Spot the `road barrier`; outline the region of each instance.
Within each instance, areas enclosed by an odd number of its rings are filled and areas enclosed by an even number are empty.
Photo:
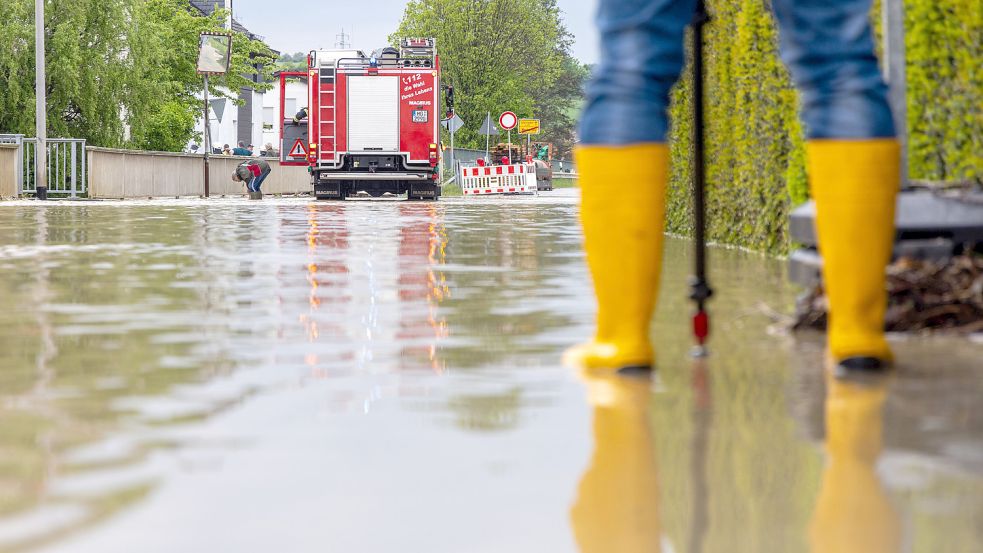
[[[483,150],[479,150],[462,148],[455,148],[454,153],[454,157],[455,161],[474,166],[478,159],[484,159],[487,153]],[[551,162],[554,172],[559,172],[576,173],[577,169],[575,164],[572,160],[554,159]],[[450,152],[450,148],[444,151],[442,156],[445,170],[453,174],[453,168],[450,163],[451,159]]]
[[[204,192],[204,168],[202,155],[193,154],[123,150],[89,147],[87,151],[89,172],[89,196],[93,198],[133,198],[199,196]],[[271,165],[271,173],[261,186],[265,194],[296,194],[313,192],[310,177],[306,167],[281,167],[277,159],[263,158]],[[214,155],[210,157],[210,195],[246,195],[244,183],[233,182],[231,178],[238,165],[251,158]]]
[[[459,181],[463,195],[468,196],[520,193],[536,193],[538,189],[535,163],[520,164],[489,166],[469,166],[461,165],[458,172]]]

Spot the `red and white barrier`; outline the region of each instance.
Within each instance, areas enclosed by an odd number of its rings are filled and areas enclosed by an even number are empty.
[[[485,166],[486,167],[460,166],[458,177],[464,196],[480,196],[496,194],[532,194],[537,193],[536,164],[513,164],[511,165]]]

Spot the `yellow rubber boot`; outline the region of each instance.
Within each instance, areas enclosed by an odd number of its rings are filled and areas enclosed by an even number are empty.
[[[816,204],[816,219],[819,247],[823,260],[823,275],[829,306],[829,350],[835,364],[845,368],[878,369],[891,364],[892,354],[884,336],[884,320],[887,300],[885,271],[891,257],[895,232],[896,199],[900,184],[900,149],[896,139],[873,139],[869,140],[812,140],[807,145],[808,166],[812,195]]]
[[[651,381],[643,378],[626,378],[615,375],[599,375],[586,372],[583,377],[588,387],[588,398],[593,410],[593,431],[595,447],[589,466],[579,484],[576,500],[571,512],[573,532],[581,553],[656,553],[660,552],[659,495],[655,444],[650,421]]]
[[[824,471],[821,488],[810,528],[810,544],[812,553],[901,553],[900,522],[876,473],[876,462],[882,448],[882,411],[887,391],[885,382],[871,387],[845,382],[832,381],[829,385],[829,395],[826,402],[826,433],[827,465]]]
[[[581,214],[587,258],[599,307],[594,341],[569,349],[563,359],[567,365],[590,369],[619,369],[627,367],[652,367],[654,354],[649,338],[649,328],[657,297],[663,251],[666,185],[669,153],[666,144],[645,144],[626,146],[591,146],[578,148],[576,152],[582,197]]]

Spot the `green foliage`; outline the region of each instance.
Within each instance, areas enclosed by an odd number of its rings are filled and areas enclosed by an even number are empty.
[[[767,4],[757,0],[710,0],[712,23],[706,28],[708,204],[708,233],[712,240],[783,254],[788,249],[787,222],[789,208],[808,200],[803,129],[797,115],[797,97],[786,70],[777,57],[777,32]],[[976,0],[956,0],[940,3],[929,0],[906,0],[908,91],[908,122],[910,141],[910,175],[914,179],[983,181],[983,75],[979,61],[983,56],[983,11]],[[674,91],[671,110],[673,171],[668,213],[668,229],[673,232],[688,234],[692,226],[690,190],[692,140],[690,78],[688,72]]]
[[[706,57],[707,129],[708,235],[712,240],[776,252],[783,252],[788,243],[786,231],[790,195],[800,200],[805,199],[804,157],[801,128],[796,117],[796,97],[786,70],[777,57],[777,35],[771,14],[761,0],[726,0],[711,3],[713,23],[706,28],[707,53]],[[671,232],[688,233],[691,228],[691,174],[692,130],[691,75],[688,71],[674,92],[671,133],[673,166],[669,203],[668,227]]]
[[[910,171],[913,178],[936,180],[973,180],[983,185],[983,64],[983,8],[978,0],[949,0],[942,2],[927,0],[907,0],[906,5],[906,46],[908,86],[907,105],[908,110]]]
[[[187,143],[187,138],[193,134],[197,114],[197,110],[192,110],[179,102],[173,101],[161,106],[159,110],[150,117],[145,126],[142,145],[144,149],[155,151],[181,151]]]
[[[308,68],[307,54],[302,52],[298,52],[294,54],[283,54],[277,59],[276,66],[276,71],[304,71]]]
[[[193,125],[187,126],[187,117],[200,107],[202,80],[196,71],[199,32],[222,30],[224,14],[220,11],[210,17],[201,17],[186,0],[48,0],[45,16],[49,136],[85,138],[93,145],[112,147],[127,146],[141,148],[168,145],[167,150],[178,150],[193,137]],[[34,13],[32,0],[4,0],[4,17],[0,19],[0,90],[8,91],[0,101],[0,131],[34,135]],[[266,65],[260,71],[267,82],[272,78],[273,53],[262,43],[238,34],[234,37],[232,67],[228,76],[214,81],[211,94],[221,97],[248,85],[261,90],[270,86],[253,83],[257,63]],[[180,135],[165,137],[162,132],[180,132]]]
[[[587,71],[569,55],[571,36],[564,26],[555,0],[411,0],[407,5],[399,28],[389,39],[394,45],[405,36],[426,36],[436,38],[442,66],[443,83],[455,86],[457,112],[467,124],[456,136],[457,144],[463,147],[484,147],[484,137],[477,132],[488,111],[496,115],[506,110],[514,111],[521,117],[538,117],[543,121],[544,135],[538,139],[554,141],[561,156],[572,146],[574,119],[571,108],[582,98],[582,84]]]

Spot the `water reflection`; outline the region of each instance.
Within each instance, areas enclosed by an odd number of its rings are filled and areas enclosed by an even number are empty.
[[[788,310],[797,292],[786,284],[782,262],[734,250],[713,250],[715,336],[708,366],[688,358],[690,244],[680,240],[667,241],[665,287],[654,329],[660,367],[653,386],[589,379],[589,406],[574,376],[557,365],[559,351],[589,334],[594,312],[572,200],[543,198],[428,204],[383,202],[311,203],[299,200],[16,205],[0,212],[0,552],[88,553],[200,551],[473,551],[661,550],[667,553],[794,553],[833,547],[809,536],[832,539],[851,521],[833,517],[856,501],[854,490],[870,484],[871,513],[889,500],[912,553],[978,550],[983,512],[983,379],[979,378],[980,348],[963,341],[919,339],[896,344],[901,365],[889,393],[829,389],[828,409],[821,366],[822,337],[793,339],[773,332],[770,313]],[[876,472],[870,460],[866,437],[884,437]],[[155,536],[134,547],[133,536]]]
[[[571,512],[571,519],[576,540],[582,553],[606,553],[615,551],[625,553],[660,552],[661,535],[658,476],[655,445],[651,423],[650,409],[652,396],[650,378],[609,375],[583,374],[588,392],[588,402],[593,411],[594,450],[588,468],[579,484],[576,501]]]
[[[900,553],[900,522],[876,472],[876,465],[882,451],[883,409],[888,391],[887,381],[882,380],[859,383],[830,379],[826,403],[826,441],[827,463],[822,476],[822,482],[810,528],[810,549],[812,553]]]

